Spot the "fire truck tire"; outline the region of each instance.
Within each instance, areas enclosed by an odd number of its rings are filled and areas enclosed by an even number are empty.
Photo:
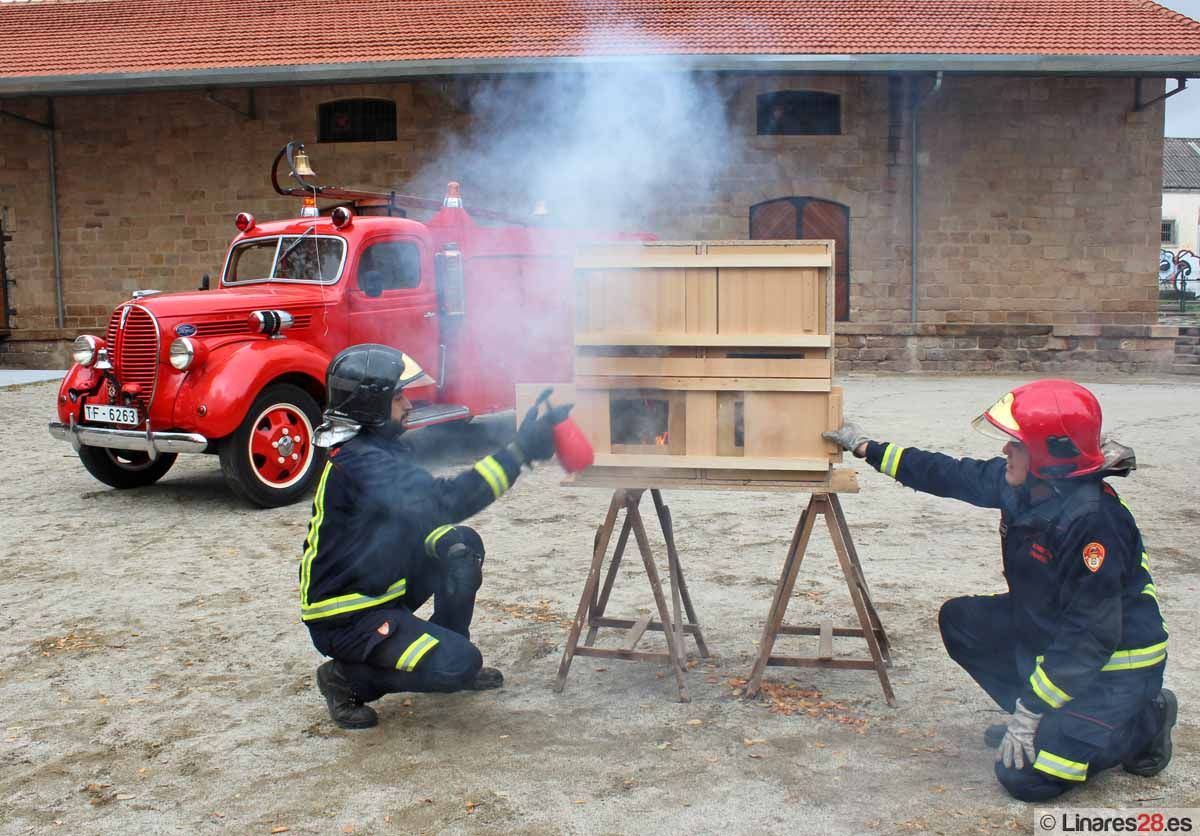
[[[298,502],[308,492],[321,472],[326,457],[325,450],[313,446],[313,433],[320,422],[321,408],[313,397],[297,386],[279,383],[268,386],[256,397],[239,428],[219,443],[219,456],[225,480],[234,493],[253,504],[263,507],[280,507]]]
[[[87,446],[82,446],[77,454],[90,474],[103,483],[117,489],[131,489],[152,485],[167,473],[176,461],[177,453],[161,453],[152,460],[146,452]]]

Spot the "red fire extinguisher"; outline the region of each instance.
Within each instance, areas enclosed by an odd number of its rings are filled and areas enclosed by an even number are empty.
[[[582,431],[569,416],[571,405],[557,408],[563,411],[564,417],[553,425],[553,433],[556,452],[559,462],[566,472],[574,474],[594,464],[594,451],[589,441]],[[553,390],[547,387],[539,396],[535,404],[535,409],[544,403],[551,414],[556,410],[550,403],[549,398]]]

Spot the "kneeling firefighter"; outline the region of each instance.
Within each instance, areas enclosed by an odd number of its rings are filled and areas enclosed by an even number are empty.
[[[1176,696],[1162,686],[1167,656],[1167,635],[1142,538],[1128,506],[1104,477],[1127,475],[1135,466],[1132,450],[1101,438],[1101,408],[1091,391],[1067,380],[1041,380],[1014,389],[974,420],[973,427],[1004,442],[1004,456],[988,460],[962,459],[870,439],[852,422],[824,435],[891,478],[915,490],[1000,510],[1001,559],[1009,591],[1003,594],[954,598],[942,606],[938,623],[947,652],[1012,718],[984,733],[989,745],[1001,747],[995,766],[996,777],[1012,796],[1025,801],[1042,801],[1059,795],[1105,769],[1120,765],[1129,773],[1151,777],[1164,769],[1172,756],[1171,731],[1177,716]]]
[[[410,446],[401,438],[411,406],[403,389],[434,384],[411,357],[387,345],[365,344],[348,347],[333,358],[327,370],[328,407],[314,442],[331,450],[316,491],[299,573],[301,614],[316,648],[331,659],[317,669],[316,680],[334,722],[342,728],[359,729],[377,725],[377,713],[367,704],[392,691],[445,692],[498,688],[504,680],[499,670],[483,667],[480,651],[469,641],[475,594],[481,583],[485,548],[477,532],[459,524],[499,498],[518,478],[522,465],[554,456],[553,426],[566,418],[570,405],[558,406],[539,416],[537,405],[524,417],[514,441],[453,478],[436,478],[414,462]],[[432,597],[433,614],[427,622],[413,613]]]

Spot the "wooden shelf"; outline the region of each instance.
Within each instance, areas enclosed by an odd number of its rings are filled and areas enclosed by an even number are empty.
[[[643,454],[599,454],[595,454],[595,467],[634,467],[672,469],[762,470],[825,472],[831,466],[826,458],[808,459],[788,457],[699,456],[692,455],[682,456]]]
[[[757,348],[813,348],[830,347],[832,343],[830,335],[824,334],[674,334],[651,333],[582,332],[576,334],[575,341],[576,346],[688,346],[735,347],[750,350]]]

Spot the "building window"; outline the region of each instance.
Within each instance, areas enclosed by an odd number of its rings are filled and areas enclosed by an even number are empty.
[[[1161,244],[1173,245],[1176,244],[1176,222],[1173,220],[1161,220]]]
[[[757,98],[757,134],[762,135],[841,135],[841,97],[836,94],[813,91],[779,91],[761,94]]]
[[[358,142],[391,141],[396,140],[396,107],[393,101],[378,99],[346,99],[322,104],[319,109],[319,142]]]

